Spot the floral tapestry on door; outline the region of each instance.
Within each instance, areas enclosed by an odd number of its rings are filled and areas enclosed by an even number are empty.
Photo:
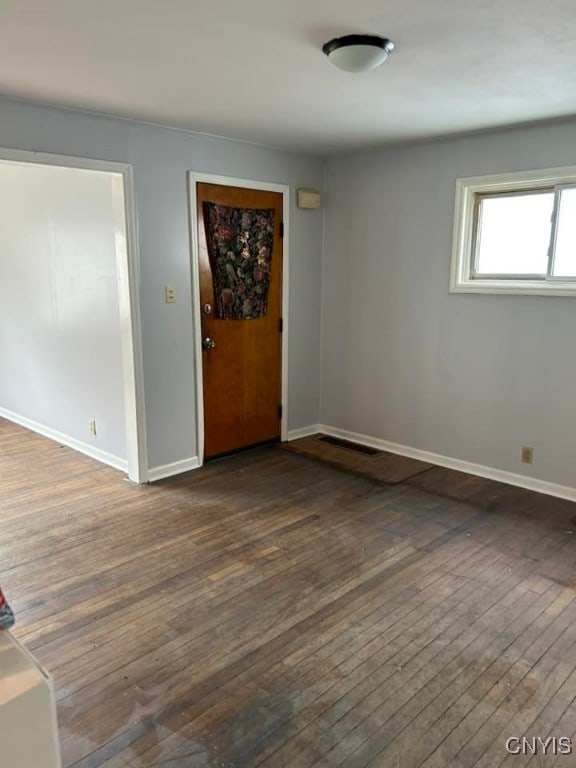
[[[236,208],[205,202],[203,207],[207,241],[218,319],[257,319],[265,316],[268,308],[268,293],[270,281],[275,209],[258,209]]]

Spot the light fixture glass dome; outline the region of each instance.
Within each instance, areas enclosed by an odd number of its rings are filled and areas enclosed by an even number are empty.
[[[334,65],[345,71],[352,72],[364,72],[375,68],[383,63],[394,49],[394,44],[391,40],[377,36],[363,35],[349,35],[339,38],[335,38],[324,44],[323,51]]]

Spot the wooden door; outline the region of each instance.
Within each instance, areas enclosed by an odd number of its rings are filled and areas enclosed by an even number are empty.
[[[282,193],[197,183],[197,203],[201,316],[204,420],[204,452],[207,459],[253,445],[280,439],[281,400],[282,264]],[[210,203],[227,207],[220,210],[225,216],[232,209],[268,211],[268,241],[271,245],[271,261],[265,268],[269,277],[266,311],[260,306],[261,316],[249,319],[229,319],[226,315],[231,310],[222,307],[222,295],[231,291],[221,291],[222,283],[216,272],[214,239],[207,228],[214,210]],[[240,292],[255,289],[253,259],[247,261],[253,271],[243,270],[242,258],[235,254],[230,261],[232,277]],[[257,278],[262,280],[262,271],[258,268]]]

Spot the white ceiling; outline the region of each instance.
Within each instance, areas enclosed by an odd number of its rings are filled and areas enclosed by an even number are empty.
[[[320,154],[576,114],[576,8],[573,0],[315,0],[29,0],[0,0],[0,93],[14,97],[115,114],[203,132]],[[333,37],[351,33],[381,34],[394,40],[398,48],[384,65],[373,72],[355,75],[336,70],[321,52],[322,43]]]

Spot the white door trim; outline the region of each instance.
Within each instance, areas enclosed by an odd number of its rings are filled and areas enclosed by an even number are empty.
[[[199,275],[199,255],[196,184],[201,183],[213,184],[265,191],[277,192],[283,194],[283,218],[284,226],[283,249],[282,302],[283,331],[282,335],[281,388],[282,415],[281,422],[281,440],[285,441],[287,437],[288,411],[288,349],[289,307],[289,217],[290,189],[288,185],[254,180],[209,174],[189,170],[188,177],[189,181],[190,231],[192,266],[192,288],[196,385],[197,453],[200,467],[204,462],[204,425],[201,318]]]
[[[148,478],[148,471],[143,380],[141,328],[140,318],[138,233],[134,194],[132,168],[130,164],[79,157],[4,148],[0,148],[0,160],[112,172],[123,175],[123,210],[118,209],[118,216],[125,218],[126,242],[120,242],[122,238],[117,238],[117,271],[120,312],[126,430],[128,476],[133,482],[144,483]]]

